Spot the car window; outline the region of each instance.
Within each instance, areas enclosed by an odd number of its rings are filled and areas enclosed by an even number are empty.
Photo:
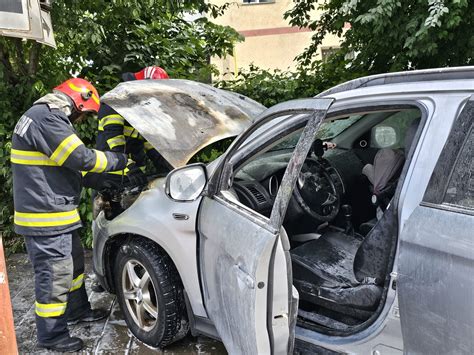
[[[299,139],[302,132],[298,131],[299,132],[295,132],[287,137],[279,143],[273,147],[270,151],[276,151],[280,150],[293,149],[296,145],[297,144]]]
[[[391,115],[386,119],[372,128],[371,133],[371,148],[381,149],[382,148],[388,148],[395,149],[404,148],[404,141],[408,128],[415,119],[419,118],[421,114],[419,109],[410,109],[397,112]]]
[[[322,123],[316,137],[322,140],[326,140],[334,138],[354,124],[361,119],[365,115],[353,115],[346,118],[333,121],[327,122]]]
[[[316,136],[317,139],[326,140],[332,139],[340,134],[361,119],[365,115],[353,115],[343,118],[333,121],[323,122],[320,127]],[[296,132],[291,135],[271,149],[271,151],[274,151],[286,149],[293,149],[296,145],[302,132]]]
[[[473,158],[474,150],[474,131],[471,125],[470,131],[456,162],[447,188],[443,203],[454,205],[474,210],[474,162]]]
[[[465,106],[463,110],[455,122],[431,177],[423,201],[432,204],[458,207],[461,211],[466,211],[469,213],[474,213],[474,162],[472,158],[474,151],[474,130],[473,126],[474,108],[474,101],[471,99]]]
[[[296,130],[290,133],[277,143],[273,143],[265,147],[251,157],[234,171],[234,177],[232,187],[235,196],[243,205],[264,216],[269,218],[272,210],[274,201],[279,188],[283,175],[303,130],[302,128]],[[285,146],[284,150],[280,149],[275,150],[275,146],[283,144]],[[286,148],[285,142],[292,142],[295,138],[297,141]],[[274,178],[270,179],[271,175]]]

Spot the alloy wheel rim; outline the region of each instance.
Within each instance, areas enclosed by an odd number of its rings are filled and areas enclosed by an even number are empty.
[[[158,306],[155,287],[149,274],[145,267],[139,261],[132,259],[126,262],[122,271],[122,291],[128,311],[135,323],[143,330],[148,331],[154,327],[158,319]]]

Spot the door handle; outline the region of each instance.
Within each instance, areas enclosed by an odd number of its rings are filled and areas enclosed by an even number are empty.
[[[187,220],[189,219],[189,215],[185,214],[177,213],[173,213],[172,215],[174,219],[179,220]]]

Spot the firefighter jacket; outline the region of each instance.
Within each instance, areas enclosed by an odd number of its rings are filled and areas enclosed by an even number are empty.
[[[81,227],[80,217],[77,209],[82,185],[82,178],[81,171],[89,171],[98,173],[126,168],[128,158],[124,155],[110,152],[104,152],[87,148],[76,134],[75,130],[65,113],[52,104],[39,103],[32,106],[20,119],[15,127],[12,139],[11,159],[13,175],[14,203],[14,221],[16,233],[23,235],[55,235],[65,233]]]
[[[109,106],[105,104],[101,104],[98,115],[99,121],[97,141],[96,148],[103,151],[108,151],[121,152],[127,154],[128,158],[134,161],[137,166],[141,167],[145,166],[147,156],[150,159],[158,172],[167,172],[171,170],[171,167],[152,145],[143,138],[136,129],[131,126],[124,118]],[[112,174],[127,175],[127,169],[120,171],[112,172]]]

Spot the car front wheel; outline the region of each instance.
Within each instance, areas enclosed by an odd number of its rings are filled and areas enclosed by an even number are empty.
[[[138,339],[149,345],[156,347],[163,347],[181,338],[187,333],[188,327],[186,316],[182,284],[177,271],[170,257],[153,242],[141,239],[137,239],[120,247],[116,260],[115,269],[115,281],[117,297],[127,325]]]

